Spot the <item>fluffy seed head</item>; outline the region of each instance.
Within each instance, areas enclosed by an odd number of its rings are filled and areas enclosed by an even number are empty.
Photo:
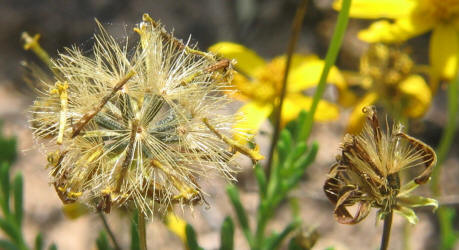
[[[229,164],[234,154],[231,148],[248,150],[240,145],[232,145],[231,135],[238,132],[232,128],[234,116],[219,114],[229,100],[222,93],[226,89],[231,77],[231,62],[197,50],[176,39],[148,16],[144,14],[143,21],[134,29],[140,38],[136,46],[132,47],[127,43],[120,45],[99,24],[100,34],[96,35],[92,55],[86,55],[76,47],[67,49],[52,64],[54,81],[42,80],[39,95],[31,109],[32,117],[30,121],[34,136],[39,139],[47,139],[46,150],[48,157],[51,181],[63,203],[82,201],[108,213],[112,206],[133,205],[149,216],[155,211],[162,211],[172,204],[193,204],[203,200],[203,193],[198,184],[200,177],[206,175],[212,168],[231,180],[233,171]]]

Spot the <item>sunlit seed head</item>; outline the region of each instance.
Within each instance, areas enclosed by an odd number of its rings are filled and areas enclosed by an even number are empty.
[[[229,164],[233,158],[233,148],[249,155],[247,150],[238,145],[233,145],[229,138],[236,132],[233,128],[234,116],[219,113],[229,101],[223,93],[231,80],[231,62],[200,51],[176,39],[148,16],[144,14],[143,21],[134,29],[140,38],[138,43],[132,50],[129,43],[119,45],[99,23],[100,33],[96,35],[92,54],[87,55],[75,47],[67,49],[52,62],[55,81],[42,81],[38,97],[31,109],[31,126],[36,139],[47,139],[49,168],[52,181],[60,198],[66,203],[82,201],[102,211],[109,212],[112,206],[135,206],[148,216],[157,211],[163,211],[173,204],[192,205],[203,201],[203,190],[199,187],[200,178],[209,174],[209,170],[214,170],[232,180],[234,169]],[[256,159],[262,158],[254,153]]]

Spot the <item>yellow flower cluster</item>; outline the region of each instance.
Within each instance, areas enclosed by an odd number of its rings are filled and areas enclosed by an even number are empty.
[[[353,0],[350,13],[350,17],[369,19],[385,19],[374,22],[368,29],[364,30],[359,33],[359,38],[370,43],[378,42],[393,43],[399,43],[432,30],[430,41],[430,61],[432,68],[433,77],[437,79],[451,79],[456,76],[459,56],[459,0]],[[336,0],[334,6],[337,10],[341,7],[341,0]]]
[[[243,117],[234,125],[238,128],[249,134],[254,134],[259,128],[265,119],[271,115],[275,106],[279,101],[281,87],[287,57],[283,55],[276,57],[270,61],[266,61],[253,51],[241,45],[228,42],[220,42],[209,48],[210,51],[223,57],[235,59],[238,63],[234,66],[237,72],[234,76],[233,85],[237,90],[233,96],[239,100],[246,101],[245,105],[240,108],[239,113]],[[296,118],[301,110],[309,110],[312,100],[309,96],[304,95],[304,91],[315,87],[318,83],[325,62],[314,55],[306,55],[294,54],[292,60],[291,70],[289,74],[287,85],[287,90],[282,111],[281,123],[284,125],[290,121]],[[315,115],[315,119],[319,121],[329,121],[337,118],[339,114],[338,106],[323,100],[319,102],[318,110]],[[343,88],[345,84],[342,76],[336,68],[332,68],[327,81],[337,86]]]
[[[364,107],[375,104],[382,106],[397,120],[403,117],[412,118],[417,118],[423,115],[427,110],[430,105],[432,97],[431,91],[423,77],[416,72],[414,63],[407,53],[396,47],[379,44],[372,44],[368,50],[361,58],[359,72],[347,72],[344,74],[346,79],[346,87],[340,89],[341,103],[344,106],[353,106],[354,108],[351,115],[347,131],[354,134],[359,132],[363,127],[365,116],[361,111]]]

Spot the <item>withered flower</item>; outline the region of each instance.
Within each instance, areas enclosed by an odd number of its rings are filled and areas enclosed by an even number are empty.
[[[374,106],[368,106],[362,110],[367,116],[367,121],[362,132],[358,135],[346,134],[341,148],[342,152],[337,157],[336,162],[332,166],[324,186],[325,193],[329,200],[335,205],[334,216],[339,223],[348,224],[356,224],[365,218],[369,213],[372,207],[379,208],[378,216],[381,220],[392,211],[400,213],[411,223],[416,223],[418,219],[411,207],[431,205],[435,208],[439,205],[436,200],[419,196],[408,195],[411,191],[421,184],[425,184],[430,178],[431,173],[436,161],[436,156],[434,150],[424,143],[402,132],[402,124],[397,124],[390,128],[386,120],[386,132],[381,129]],[[402,170],[417,167],[423,168],[421,173],[411,181],[402,186],[399,174]],[[355,214],[351,214],[350,207],[355,208]]]

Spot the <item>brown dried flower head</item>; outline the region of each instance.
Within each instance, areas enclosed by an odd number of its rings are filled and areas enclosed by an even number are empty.
[[[99,24],[100,32],[96,37],[92,55],[86,56],[77,48],[70,48],[50,63],[55,78],[51,80],[42,79],[39,96],[31,108],[31,125],[36,139],[46,139],[45,150],[48,156],[51,181],[63,203],[83,202],[108,213],[112,206],[135,206],[147,216],[151,216],[154,211],[164,211],[172,204],[191,205],[203,200],[203,192],[198,184],[199,178],[214,170],[232,180],[234,169],[229,165],[236,151],[249,155],[253,160],[259,160],[263,156],[229,139],[238,131],[233,128],[234,116],[219,113],[229,101],[224,92],[231,79],[232,62],[195,49],[175,38],[160,25],[145,14],[141,23],[134,29],[141,38],[132,50],[127,43],[120,46]]]
[[[367,121],[363,131],[358,135],[347,134],[342,145],[341,154],[337,156],[336,162],[332,166],[324,186],[325,193],[329,200],[335,205],[334,214],[337,221],[344,224],[355,224],[364,219],[369,213],[372,207],[379,208],[378,214],[381,219],[392,211],[399,212],[412,223],[417,223],[417,218],[411,207],[431,205],[436,208],[438,205],[436,200],[408,194],[419,185],[427,182],[430,178],[431,173],[436,161],[436,155],[432,148],[420,141],[402,132],[401,123],[389,128],[386,121],[386,133],[381,129],[374,106],[370,106],[363,109],[367,116]],[[421,173],[411,181],[401,187],[399,172],[409,168],[422,168]],[[355,214],[351,214],[350,207],[355,209]]]

